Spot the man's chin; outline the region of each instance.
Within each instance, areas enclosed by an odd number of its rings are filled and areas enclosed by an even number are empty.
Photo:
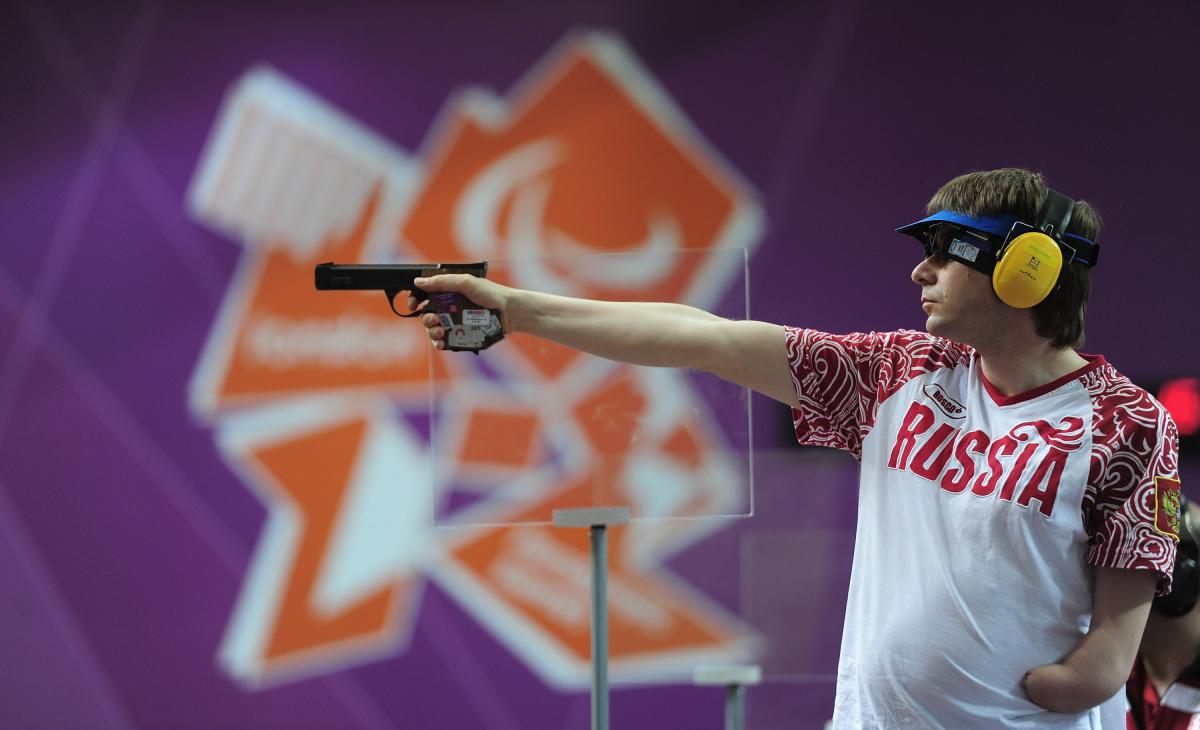
[[[974,347],[972,343],[968,342],[964,334],[955,330],[952,325],[945,320],[936,316],[931,316],[927,319],[925,327],[927,332],[936,337],[969,346]]]
[[[926,331],[930,334],[939,337],[949,339],[955,339],[952,327],[943,318],[936,315],[932,315],[927,318],[925,325]]]

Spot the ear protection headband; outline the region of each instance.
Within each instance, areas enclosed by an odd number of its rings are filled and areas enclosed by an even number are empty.
[[[1029,308],[1043,301],[1057,287],[1063,267],[1074,261],[1090,267],[1098,263],[1099,244],[1078,235],[1066,233],[1076,204],[1073,200],[1048,188],[1047,196],[1032,224],[1011,215],[973,216],[946,210],[897,229],[901,233],[914,236],[924,244],[933,226],[946,223],[953,229],[961,230],[965,235],[955,236],[946,249],[948,257],[991,276],[997,296],[1007,305],[1017,308]]]
[[[1193,527],[1188,507],[1188,500],[1181,494],[1180,509],[1181,517],[1178,543],[1172,581],[1172,591],[1165,595],[1157,597],[1152,601],[1152,611],[1167,616],[1181,616],[1192,610],[1200,596],[1200,548]]]

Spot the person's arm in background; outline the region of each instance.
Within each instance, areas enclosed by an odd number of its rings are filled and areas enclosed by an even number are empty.
[[[647,302],[615,302],[580,299],[511,288],[466,274],[445,274],[417,280],[416,285],[426,292],[449,291],[459,292],[478,305],[499,310],[505,334],[522,333],[546,339],[600,357],[630,364],[703,370],[792,406],[798,404],[787,357],[784,327],[762,322],[728,320],[696,308],[680,304]],[[442,349],[445,333],[435,314],[420,318],[436,348]],[[417,303],[410,298],[410,309]]]
[[[1138,726],[1146,726],[1145,720],[1150,711],[1146,705],[1144,693],[1147,685],[1153,687],[1155,695],[1160,699],[1167,693],[1172,685],[1187,676],[1187,686],[1195,687],[1196,676],[1192,667],[1200,658],[1200,601],[1194,601],[1200,584],[1192,570],[1180,570],[1180,564],[1189,562],[1196,554],[1195,525],[1200,525],[1200,507],[1194,501],[1184,499],[1186,514],[1182,520],[1171,598],[1164,601],[1164,610],[1156,611],[1153,605],[1139,648],[1141,663],[1136,679],[1128,692],[1131,713],[1142,721]],[[1200,704],[1193,704],[1192,709],[1200,709]],[[1188,710],[1173,708],[1182,714]]]
[[[1127,680],[1134,661],[1147,619],[1158,576],[1152,571],[1096,567],[1092,623],[1089,631],[1075,648],[1062,661],[1033,668],[1021,682],[1031,701],[1046,709],[1062,712],[1078,712],[1097,706],[1117,693]]]

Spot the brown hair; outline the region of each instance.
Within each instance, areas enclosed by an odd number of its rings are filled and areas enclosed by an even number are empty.
[[[1047,196],[1047,185],[1040,173],[1018,168],[1004,168],[996,170],[970,173],[954,178],[939,189],[926,206],[927,214],[948,210],[975,216],[1014,215],[1028,222],[1033,222]],[[1079,263],[1072,263],[1064,268],[1057,287],[1047,298],[1032,309],[1037,334],[1050,340],[1053,347],[1078,347],[1083,343],[1086,306],[1090,291],[1090,269]],[[1067,231],[1095,241],[1101,226],[1100,216],[1091,205],[1084,201],[1077,201]]]

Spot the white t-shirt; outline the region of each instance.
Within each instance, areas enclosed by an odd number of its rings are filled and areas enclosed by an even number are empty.
[[[838,335],[788,328],[786,345],[801,406],[792,413],[799,442],[845,449],[861,460],[858,526],[839,665],[834,728],[1124,728],[1124,701],[1119,693],[1100,707],[1084,713],[1051,713],[1028,701],[1019,683],[1030,668],[1061,660],[1089,629],[1092,603],[1092,566],[1155,570],[1161,592],[1168,590],[1178,530],[1177,433],[1164,408],[1098,356],[1077,371],[1030,392],[1006,398],[984,379],[973,349],[919,332]]]

